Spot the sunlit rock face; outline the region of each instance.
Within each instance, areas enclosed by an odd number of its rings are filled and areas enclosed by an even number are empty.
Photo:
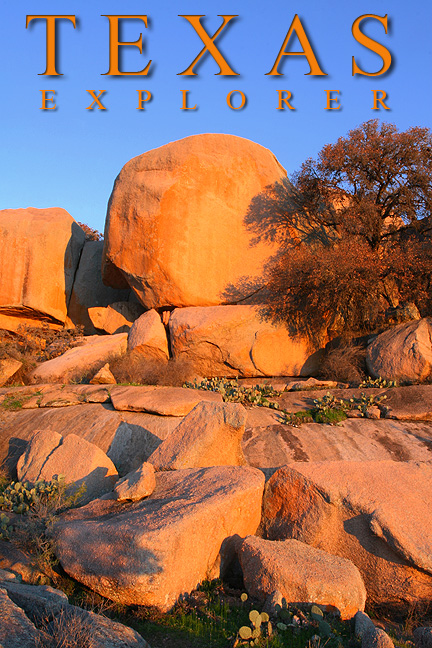
[[[0,210],[0,327],[15,331],[20,323],[31,323],[42,321],[61,323],[66,321],[68,303],[71,293],[76,270],[86,235],[66,210],[58,208],[41,209],[27,208],[29,209]]]
[[[251,141],[231,135],[203,134],[189,137],[150,151],[129,161],[117,177],[109,203],[106,224],[103,269],[104,283],[119,288],[131,286],[141,302],[148,308],[216,305],[236,302],[246,297],[261,275],[265,262],[274,251],[273,246],[265,243],[251,246],[252,233],[245,228],[244,218],[253,198],[268,186],[287,176],[285,171],[270,151]]]

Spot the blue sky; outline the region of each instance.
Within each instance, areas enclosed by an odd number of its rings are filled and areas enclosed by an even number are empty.
[[[259,1],[219,0],[143,1],[127,0],[42,0],[3,2],[0,9],[1,89],[0,115],[2,150],[0,158],[1,197],[0,208],[61,206],[75,218],[103,231],[106,207],[116,175],[129,159],[168,142],[198,133],[211,132],[229,133],[251,139],[272,150],[290,175],[303,161],[362,122],[375,117],[393,122],[402,130],[415,125],[432,127],[431,87],[432,51],[431,38],[432,6],[429,0],[343,0]],[[150,76],[109,77],[102,75],[109,70],[109,24],[103,14],[148,15],[148,28],[140,21],[123,21],[123,41],[134,41],[143,32],[144,50],[142,57],[136,47],[124,48],[123,70],[138,70],[152,59]],[[238,15],[215,43],[239,77],[214,76],[220,69],[209,54],[195,67],[196,77],[178,76],[193,60],[204,45],[182,15],[205,15],[204,26],[212,36],[221,23],[220,15]],[[301,19],[325,76],[311,78],[305,57],[284,57],[279,78],[268,76],[296,12]],[[355,41],[350,30],[355,19],[364,14],[388,15],[389,28],[387,36],[379,21],[364,22],[364,33],[392,51],[393,65],[388,73],[380,77],[351,76],[352,55],[364,71],[375,72],[382,66],[381,58]],[[59,27],[58,56],[60,77],[39,76],[45,69],[45,24],[39,20],[26,29],[26,15],[69,14],[77,16],[77,28],[64,21]],[[244,110],[232,110],[227,106],[226,97],[231,90],[241,90],[248,99]],[[290,90],[295,110],[277,111],[277,90]],[[57,110],[41,111],[41,89],[55,90]],[[373,89],[385,90],[390,110],[372,111]],[[85,110],[92,100],[87,90],[107,90],[102,100],[107,110]],[[339,90],[341,110],[325,110],[327,90]],[[137,111],[138,89],[151,91],[153,98],[143,111]],[[198,104],[196,111],[183,111],[181,90],[189,90],[190,105]],[[298,49],[298,43],[293,39],[291,50]]]

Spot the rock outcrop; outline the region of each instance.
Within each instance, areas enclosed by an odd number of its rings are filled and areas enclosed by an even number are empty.
[[[169,357],[168,341],[165,329],[160,316],[153,308],[139,317],[133,324],[130,330],[128,338],[128,350],[135,353],[139,353],[141,357],[151,360],[156,360],[167,361]]]
[[[234,536],[244,537],[256,532],[260,521],[264,475],[258,470],[242,467],[217,467],[163,472],[156,474],[156,489],[150,497],[134,503],[122,503],[111,500],[97,500],[86,506],[69,512],[63,516],[56,528],[57,554],[64,569],[76,579],[109,599],[129,605],[153,605],[164,611],[171,608],[180,595],[191,591],[205,578],[217,578],[234,555]]]
[[[204,376],[286,376],[309,375],[316,372],[318,367],[318,353],[312,353],[306,339],[294,340],[284,326],[275,326],[263,320],[257,306],[220,306],[201,308],[189,308],[175,309],[171,315],[169,325],[172,353],[174,358],[187,357]]]
[[[80,380],[85,375],[90,373],[108,361],[125,353],[127,348],[127,333],[119,333],[119,334],[108,336],[89,336],[85,338],[85,344],[66,351],[63,355],[43,363],[36,368],[31,374],[31,379],[33,383],[61,382],[76,379]]]
[[[95,329],[102,331],[111,335],[120,333],[129,332],[133,323],[143,312],[143,308],[140,304],[132,302],[125,302],[123,301],[110,304],[106,307],[92,307],[88,309],[88,315]]]
[[[138,469],[128,474],[117,482],[114,488],[114,491],[117,501],[138,501],[152,494],[155,488],[156,484],[154,469],[150,463],[144,462]]]
[[[28,618],[24,611],[9,598],[5,589],[0,586],[0,617],[2,621],[0,625],[0,645],[5,648],[34,648],[41,637],[38,631]]]
[[[291,464],[278,470],[267,483],[263,509],[263,526],[269,539],[293,538],[352,561],[358,568],[364,580],[370,600],[380,603],[399,605],[411,602],[430,600],[432,593],[432,522],[430,514],[432,503],[432,464],[416,462],[367,461],[363,462],[328,462]]]
[[[432,345],[431,341],[432,329],[432,318],[424,318],[423,319],[401,324],[382,333],[375,338],[368,347],[366,361],[368,370],[372,376],[376,378],[380,377],[392,380],[402,380],[420,382],[430,376],[432,372]]]
[[[264,601],[276,591],[280,592],[287,603],[308,602],[338,608],[342,619],[351,619],[359,610],[363,611],[366,599],[366,590],[359,571],[350,561],[315,548],[296,540],[288,540],[276,542],[250,536],[243,541],[239,551],[239,557],[247,592],[256,599]]]
[[[252,290],[246,286],[241,290],[241,279],[248,275],[252,280],[260,277],[265,262],[274,249],[270,245],[262,243],[252,248],[250,244],[252,236],[245,228],[244,218],[252,199],[269,185],[286,177],[286,173],[270,151],[251,141],[231,135],[203,134],[185,138],[148,152],[129,161],[118,176],[109,202],[105,232],[103,277],[108,285],[123,288],[130,285],[146,308],[173,306],[203,306],[229,303],[229,296],[224,295],[230,283],[238,287],[233,301],[239,301],[239,292],[245,299]]]
[[[122,411],[147,412],[167,416],[186,416],[200,401],[215,402],[222,403],[222,398],[221,394],[209,391],[191,389],[179,387],[152,386],[132,387],[125,387],[117,386],[112,388],[111,393],[111,399],[115,409]]]
[[[0,328],[16,330],[20,323],[25,322],[35,325],[42,321],[60,324],[65,322],[75,274],[85,237],[83,230],[65,210],[57,208],[41,209],[27,208],[29,209],[0,210]]]
[[[149,644],[133,629],[106,617],[70,604],[64,593],[51,587],[27,585],[0,578],[0,617],[3,621],[0,625],[0,645],[5,648],[35,648],[35,646],[55,645],[60,646],[91,646],[91,648],[150,648]]]
[[[20,458],[17,465],[18,480],[34,483],[39,480],[51,481],[54,476],[64,475],[65,483],[76,492],[84,483],[85,489],[81,501],[87,502],[111,490],[118,478],[118,474],[112,461],[95,445],[71,433],[64,438],[60,434],[50,431],[36,433],[30,441],[24,453]]]
[[[203,401],[197,405],[183,420],[179,425],[158,447],[148,460],[156,469],[161,470],[230,465],[242,465],[246,463],[242,450],[241,443],[245,428],[246,416],[246,409],[239,403],[213,403]]]
[[[94,307],[106,307],[116,302],[128,301],[131,295],[130,289],[118,290],[105,286],[102,280],[102,263],[103,241],[85,241],[75,278],[68,308],[68,317],[73,324],[84,326],[84,333],[91,336],[97,332],[88,315],[88,309]]]
[[[2,386],[11,378],[18,372],[23,365],[23,363],[13,358],[6,358],[4,359],[0,359],[0,387]]]

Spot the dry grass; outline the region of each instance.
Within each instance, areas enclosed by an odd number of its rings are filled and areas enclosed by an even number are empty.
[[[83,623],[83,616],[78,612],[70,610],[62,609],[52,620],[46,619],[39,628],[40,635],[36,644],[36,648],[91,648],[92,644],[92,638],[88,624]]]
[[[329,349],[326,353],[321,363],[320,372],[323,378],[348,383],[357,383],[361,382],[365,374],[365,361],[366,351],[364,345],[347,340],[339,342],[339,345]]]
[[[128,353],[123,356],[111,362],[110,363],[110,369],[116,379],[117,383],[127,383],[143,385],[151,385],[182,386],[184,382],[192,380],[196,372],[191,362],[185,359],[170,359],[168,362],[159,360],[150,360],[138,354]]]
[[[39,326],[20,325],[15,333],[0,329],[0,359],[12,358],[21,362],[23,366],[5,385],[24,385],[29,384],[30,373],[36,367],[38,363],[58,357],[81,342],[84,327],[77,327],[73,329],[51,329],[48,324],[43,323]]]
[[[6,466],[0,465],[0,491],[8,485],[11,481],[12,480],[12,476]]]

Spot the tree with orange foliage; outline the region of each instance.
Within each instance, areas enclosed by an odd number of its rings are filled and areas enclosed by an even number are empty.
[[[103,234],[102,234],[97,230],[92,228],[86,224],[82,222],[77,222],[77,223],[85,233],[85,240],[88,241],[100,241],[104,239]]]
[[[317,160],[308,159],[291,179],[278,182],[253,200],[246,216],[246,224],[255,234],[255,241],[266,240],[279,243],[279,252],[268,265],[266,312],[272,319],[286,322],[293,333],[305,333],[314,338],[323,334],[360,333],[373,331],[384,324],[386,311],[404,302],[414,302],[423,316],[432,314],[431,280],[432,276],[432,135],[428,128],[414,127],[400,133],[395,125],[371,120],[359,126],[333,144],[328,144],[320,151]]]

